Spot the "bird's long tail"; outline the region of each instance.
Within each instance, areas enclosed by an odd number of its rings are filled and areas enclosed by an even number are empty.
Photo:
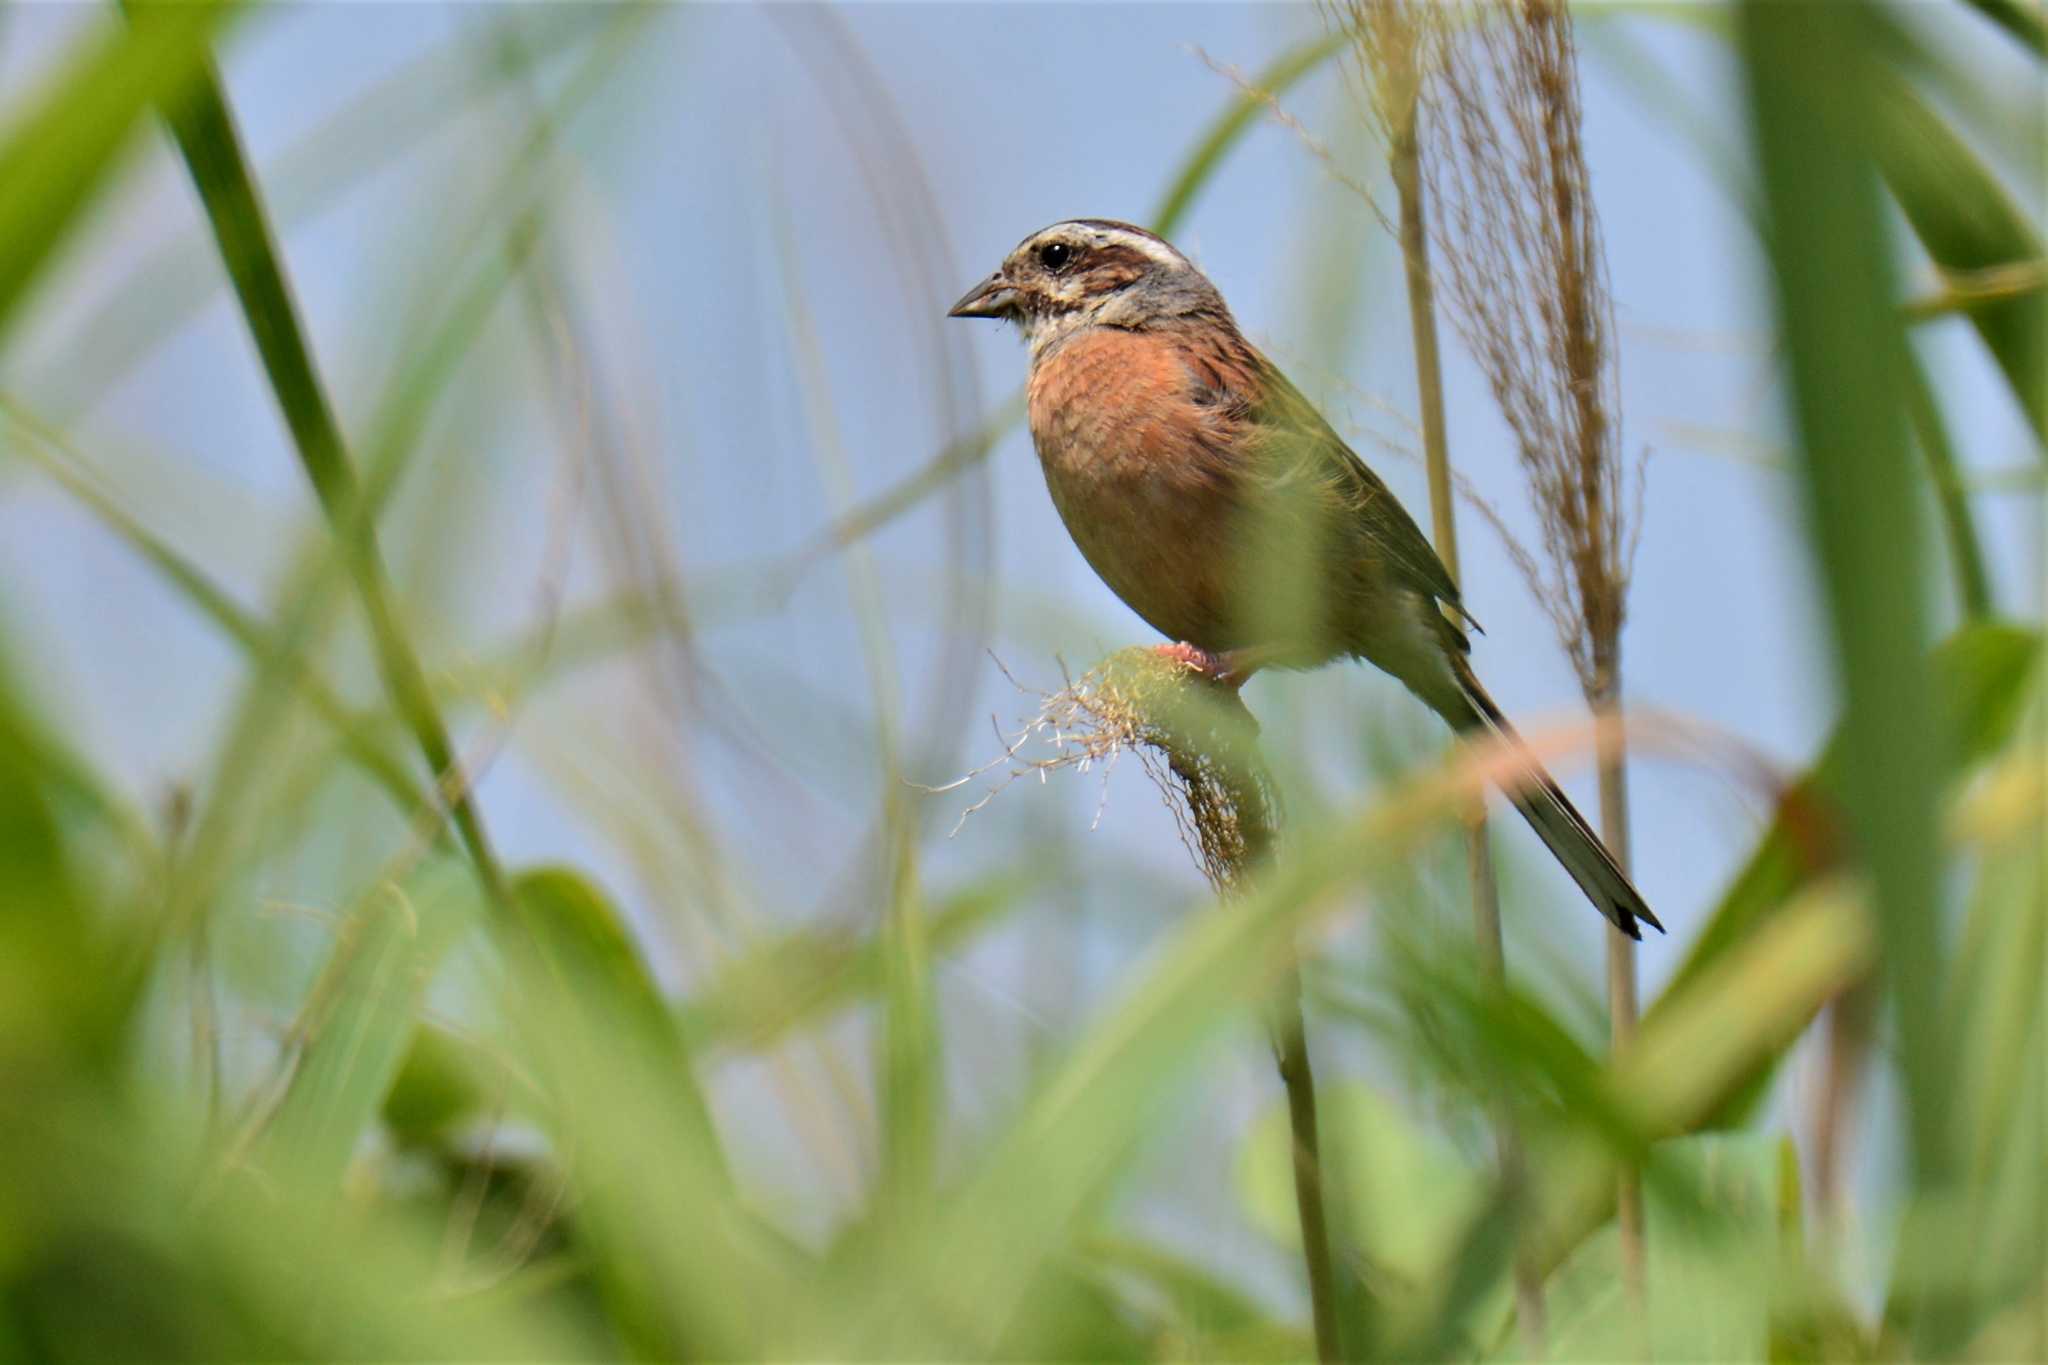
[[[1559,787],[1553,778],[1531,757],[1526,778],[1508,793],[1510,800],[1599,911],[1631,938],[1640,939],[1639,920],[1663,933],[1663,927],[1600,838]],[[1452,724],[1463,733],[1488,733],[1520,746],[1519,737],[1462,659],[1454,657],[1453,665],[1463,709],[1443,708]]]

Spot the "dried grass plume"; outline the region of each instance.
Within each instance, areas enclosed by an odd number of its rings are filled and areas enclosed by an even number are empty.
[[[1257,750],[1258,724],[1236,693],[1208,682],[1187,665],[1164,657],[1150,647],[1134,646],[1115,652],[1055,692],[1024,690],[1038,697],[1038,709],[1015,733],[1004,736],[1004,750],[996,760],[938,791],[953,790],[984,774],[1002,768],[1002,781],[964,813],[962,819],[985,806],[1011,780],[1063,770],[1109,769],[1125,754],[1134,754],[1163,795],[1194,858],[1219,895],[1241,894],[1250,876],[1273,852],[1279,815],[1274,789]],[[1032,757],[1034,747],[1050,751]]]
[[[1516,444],[1543,529],[1546,566],[1522,565],[1571,658],[1589,702],[1610,702],[1619,690],[1619,639],[1640,520],[1641,471],[1622,459],[1613,317],[1604,251],[1582,140],[1577,61],[1570,15],[1560,0],[1517,0],[1513,3],[1431,7],[1439,32],[1422,92],[1429,111],[1422,124],[1440,281],[1455,325],[1484,371]]]

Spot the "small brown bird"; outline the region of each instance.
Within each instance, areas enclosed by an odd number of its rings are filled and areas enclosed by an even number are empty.
[[[1177,643],[1161,649],[1233,688],[1261,666],[1310,668],[1341,656],[1362,657],[1398,679],[1460,732],[1515,733],[1471,672],[1458,588],[1421,531],[1384,485],[1273,365],[1243,338],[1217,289],[1185,256],[1156,234],[1122,222],[1084,219],[1058,223],[1023,240],[996,272],[956,303],[949,316],[1015,320],[1031,352],[1028,421],[1054,503],[1087,562],[1138,615]],[[1532,761],[1527,783],[1509,797],[1598,909],[1632,938],[1640,921],[1663,928],[1598,837],[1546,772]]]

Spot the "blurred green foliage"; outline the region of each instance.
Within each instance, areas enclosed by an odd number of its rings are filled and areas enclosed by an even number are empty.
[[[502,869],[461,778],[446,716],[491,688],[430,667],[380,558],[378,523],[420,428],[501,295],[544,279],[548,199],[535,162],[520,162],[359,445],[347,442],[291,303],[291,283],[208,52],[233,13],[205,5],[136,4],[18,113],[0,143],[0,337],[150,109],[163,112],[189,165],[248,328],[327,519],[272,613],[249,610],[88,468],[33,395],[6,395],[4,445],[61,484],[235,643],[252,678],[189,819],[145,820],[71,746],[22,684],[26,660],[0,661],[0,1357],[1298,1358],[1313,1349],[1298,1304],[1113,1217],[1117,1181],[1224,1033],[1247,1026],[1295,943],[1341,912],[1347,887],[1399,883],[1462,803],[1470,774],[1427,758],[1382,800],[1299,817],[1283,860],[1245,897],[1172,926],[1128,987],[993,1114],[953,1115],[933,1005],[938,970],[1057,874],[1044,860],[951,890],[918,879],[914,817],[886,801],[884,907],[747,941],[702,981],[672,991],[609,892],[575,866]],[[1818,574],[1826,589],[1844,720],[1810,772],[1783,787],[1773,821],[1623,1057],[1605,1057],[1572,1009],[1526,989],[1492,990],[1468,946],[1390,931],[1377,966],[1336,982],[1316,1027],[1361,1035],[1397,1058],[1408,1089],[1332,1083],[1323,1106],[1340,1263],[1358,1355],[1488,1358],[1516,1353],[1507,1267],[1520,1251],[1548,1269],[1549,1349],[1557,1359],[2004,1357],[2048,1352],[2042,1133],[2048,1125],[2043,675],[2038,627],[1979,617],[1936,645],[1913,541],[1934,502],[1971,546],[1970,509],[1911,448],[1939,431],[1942,395],[1911,390],[1892,210],[1941,271],[2034,266],[2034,286],[1960,303],[2038,436],[2044,425],[2041,227],[1948,121],[1941,72],[1884,10],[1755,2],[1711,25],[1746,72],[1757,209],[1770,249]],[[1875,978],[1912,1161],[1878,1313],[1842,1270],[1842,1237],[1759,1098],[1818,1014]],[[735,1177],[732,1150],[758,1139],[721,1114],[707,1076],[859,1017],[875,1025],[873,1173],[823,1237]],[[254,966],[231,951],[230,892],[291,859],[324,789],[355,768],[376,782],[342,789],[394,817],[333,922]],[[1236,1177],[1252,1219],[1284,1247],[1296,1236],[1285,1115],[1276,1108],[1245,1136]],[[1613,1172],[1639,1163],[1649,1192],[1649,1318],[1639,1322],[1617,1287]],[[1162,226],[1216,185],[1261,103],[1235,94],[1162,194]],[[368,624],[385,700],[352,710],[320,648],[343,596]],[[986,454],[993,425],[872,506],[848,508],[825,544],[852,544]],[[1512,1108],[1531,1144],[1530,1170],[1510,1182],[1459,1136],[1490,1103]],[[551,22],[594,63],[556,97],[580,99],[638,22],[625,12]],[[274,1039],[223,1038],[220,994],[272,1001],[291,1019]],[[606,649],[637,647],[668,629],[657,609],[620,603]],[[2040,22],[2027,7],[1979,1],[2001,35],[2041,59]],[[1278,91],[1342,49],[1328,38],[1284,54],[1256,79]],[[285,739],[303,705],[326,742]]]

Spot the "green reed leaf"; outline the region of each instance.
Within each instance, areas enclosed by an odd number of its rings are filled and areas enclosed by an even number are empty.
[[[1768,210],[1779,318],[1784,333],[1810,532],[1829,610],[1842,706],[1843,807],[1859,861],[1869,872],[1883,947],[1880,963],[1896,1012],[1915,1189],[1939,1195],[1958,1175],[1951,1131],[1951,1032],[1938,1000],[1944,955],[1939,928],[1943,860],[1937,820],[1941,754],[1936,730],[1918,546],[1919,519],[1903,403],[1905,357],[1874,157],[1924,170],[1927,163],[1890,144],[1912,125],[1901,114],[1903,92],[1884,81],[1861,7],[1785,5],[1753,0],[1741,9],[1741,51],[1748,70],[1752,125]],[[1916,1343],[1925,1351],[1952,1345],[1957,1319],[1941,1304],[1916,1314]],[[1889,125],[1874,152],[1869,130]]]

